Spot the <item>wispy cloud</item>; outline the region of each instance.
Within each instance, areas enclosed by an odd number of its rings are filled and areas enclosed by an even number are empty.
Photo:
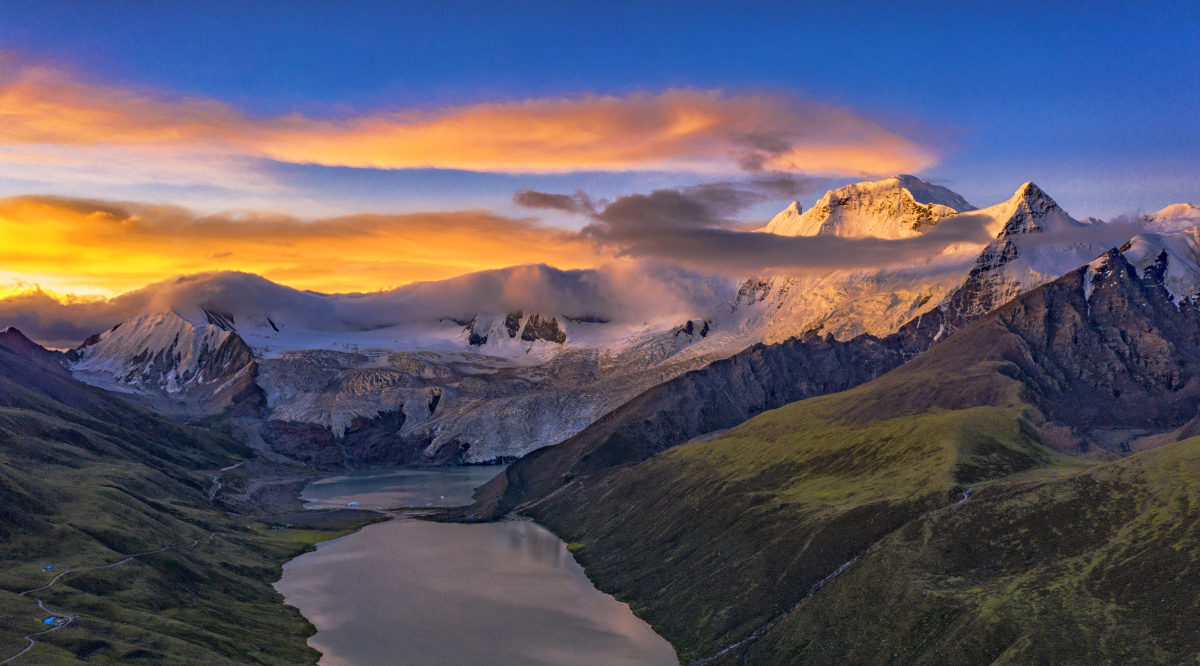
[[[137,155],[131,167],[145,171],[161,160],[185,174],[218,176],[231,160],[274,160],[292,163],[384,169],[434,168],[535,173],[579,171],[674,170],[717,173],[769,171],[814,174],[886,174],[924,169],[937,159],[932,150],[851,110],[780,94],[734,94],[712,90],[681,89],[620,95],[583,95],[473,104],[428,110],[390,109],[326,119],[301,115],[254,117],[220,100],[174,96],[154,89],[140,89],[85,81],[61,68],[29,63],[10,53],[0,55],[0,164],[37,163],[43,171],[80,165],[93,170],[100,158],[110,159],[111,172],[118,173],[126,166],[112,151]]]

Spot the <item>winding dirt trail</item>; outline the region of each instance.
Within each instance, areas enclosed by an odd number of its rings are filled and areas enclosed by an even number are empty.
[[[12,656],[0,661],[0,665],[7,664],[14,661],[32,650],[37,642],[34,637],[47,634],[69,626],[75,621],[76,616],[66,613],[61,613],[47,608],[43,599],[29,596],[34,593],[48,589],[52,587],[67,575],[80,572],[107,569],[123,565],[138,558],[170,550],[185,549],[193,549],[201,542],[197,539],[187,546],[170,545],[164,546],[158,549],[129,555],[118,561],[110,564],[64,570],[45,585],[22,592],[19,595],[29,597],[36,601],[38,606],[44,613],[67,619],[64,623],[45,630],[28,634],[22,637],[29,643],[23,650]]]

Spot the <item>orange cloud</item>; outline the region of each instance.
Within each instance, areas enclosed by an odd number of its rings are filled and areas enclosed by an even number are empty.
[[[414,281],[442,279],[484,269],[543,262],[563,268],[593,267],[604,261],[592,245],[571,232],[477,211],[391,215],[359,215],[306,221],[282,215],[200,216],[178,207],[47,197],[0,198],[0,268],[0,291],[16,291],[25,283],[36,283],[57,293],[110,295],[173,275],[215,270],[245,270],[291,286],[328,292],[371,291]]]
[[[62,146],[173,152],[188,151],[326,165],[390,169],[429,167],[512,172],[563,172],[579,170],[687,170],[709,172],[766,169],[799,173],[844,174],[884,174],[921,171],[935,162],[935,155],[927,148],[849,110],[780,95],[741,95],[690,89],[620,96],[596,95],[468,105],[427,111],[384,111],[331,120],[298,115],[256,119],[229,105],[211,99],[173,98],[158,92],[84,82],[57,68],[25,65],[12,55],[0,55],[0,146],[52,146],[60,149],[44,159],[62,159]]]
[[[499,104],[483,104],[424,114],[384,114],[334,122],[288,118],[257,134],[259,149],[273,158],[285,161],[376,168],[444,167],[461,169],[547,172],[583,169],[608,170],[664,169],[715,172],[764,167],[779,171],[818,173],[886,173],[921,170],[933,163],[933,156],[913,142],[846,111],[780,96],[734,96],[711,91],[674,90],[663,93],[534,100]]]

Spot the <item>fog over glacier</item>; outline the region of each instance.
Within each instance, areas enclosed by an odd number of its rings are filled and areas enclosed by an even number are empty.
[[[647,261],[616,261],[596,269],[562,270],[544,265],[529,265],[474,273],[442,281],[414,283],[383,292],[332,295],[293,289],[252,274],[232,272],[206,273],[169,279],[108,299],[58,299],[38,290],[0,300],[0,317],[44,343],[62,347],[74,347],[88,337],[142,312],[174,310],[188,315],[207,307],[236,315],[249,312],[286,319],[292,325],[318,331],[361,331],[409,323],[435,322],[441,319],[468,320],[478,312],[539,311],[580,319],[635,323],[705,309],[729,298],[737,285],[722,277],[691,271],[668,263]]]
[[[835,272],[916,274],[941,271],[973,260],[979,249],[995,236],[994,219],[986,210],[964,212],[947,218],[918,236],[894,239],[830,235],[788,236],[749,230],[762,224],[739,219],[755,203],[808,192],[812,182],[792,176],[765,175],[741,182],[720,182],[620,196],[611,200],[595,199],[580,190],[568,195],[519,189],[512,198],[519,207],[575,215],[587,222],[579,231],[553,230],[554,235],[571,243],[596,246],[596,255],[612,257],[598,268],[563,270],[541,263],[474,272],[451,279],[411,283],[394,289],[367,293],[329,294],[294,289],[246,272],[210,272],[169,278],[111,298],[56,297],[37,289],[0,300],[0,316],[41,342],[58,347],[74,347],[88,337],[144,311],[173,311],[203,317],[202,309],[280,317],[295,326],[316,331],[358,331],[443,320],[467,321],[480,312],[532,311],[585,320],[629,323],[689,317],[728,301],[741,281],[749,277],[823,275]],[[88,200],[56,200],[61,204],[108,211],[115,219],[136,219],[141,226],[177,225],[220,228],[264,223],[300,234],[311,233],[297,219],[239,220],[217,216],[199,217],[177,207],[157,208]],[[1106,223],[1094,220],[1025,237],[1025,246],[1076,244],[1116,247],[1145,230],[1161,231],[1164,220],[1151,224],[1146,216],[1126,215]],[[355,218],[308,222],[336,228],[338,234],[354,234]],[[379,217],[363,218],[372,229],[382,223]],[[534,221],[512,221],[530,229]]]

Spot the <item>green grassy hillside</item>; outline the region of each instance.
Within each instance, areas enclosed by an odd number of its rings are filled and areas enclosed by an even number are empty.
[[[627,601],[673,643],[685,659],[703,656],[743,637],[787,611],[816,583],[909,520],[955,502],[968,487],[1033,468],[1064,464],[1067,459],[1040,446],[1023,407],[978,407],[894,416],[858,425],[845,419],[846,406],[879,397],[865,387],[848,393],[812,399],[763,414],[717,439],[682,446],[620,473],[573,483],[526,511],[577,544],[575,555],[604,589]]]
[[[69,626],[37,638],[36,647],[13,663],[70,663],[83,660],[102,663],[315,663],[318,654],[304,643],[314,629],[269,586],[279,576],[281,563],[311,547],[312,542],[340,534],[345,525],[323,530],[269,530],[250,519],[235,520],[210,502],[211,478],[207,472],[239,461],[249,452],[225,435],[164,419],[71,379],[65,372],[12,342],[0,345],[0,661],[27,647],[24,635],[47,628],[39,624],[48,614],[20,592],[44,585],[62,570],[116,563],[130,554],[169,548],[112,568],[68,574],[52,587],[37,594],[53,612],[77,617]]]
[[[1196,566],[1200,487],[1194,439],[1119,459],[1127,433],[1186,432],[1200,398],[1200,310],[1175,304],[1163,288],[1161,269],[1140,275],[1114,251],[1085,301],[1080,270],[1022,296],[887,375],[849,391],[798,402],[761,415],[717,437],[680,446],[645,461],[593,474],[562,477],[557,490],[518,509],[563,535],[598,586],[624,600],[676,646],[681,658],[741,663],[1054,663],[1195,662],[1199,651]]]
[[[727,663],[840,662],[844,663],[1009,664],[1195,663],[1200,656],[1200,566],[1200,441],[1199,437],[1057,478],[998,484],[979,491],[970,501],[923,515],[879,542],[845,571],[758,640],[726,655]]]

